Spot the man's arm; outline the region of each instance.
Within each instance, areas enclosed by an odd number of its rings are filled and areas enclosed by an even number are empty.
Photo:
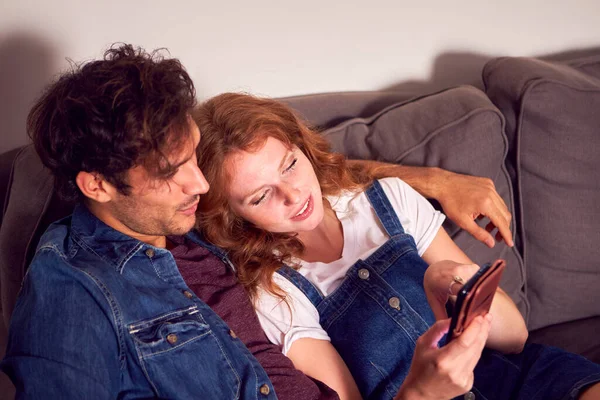
[[[493,247],[495,242],[491,232],[497,228],[496,241],[504,240],[509,247],[514,245],[510,228],[512,216],[503,200],[497,192],[491,179],[460,174],[434,167],[420,167],[399,165],[367,160],[348,160],[348,165],[353,174],[358,177],[364,177],[368,176],[378,179],[388,177],[398,177],[407,183],[425,197],[437,200],[441,205],[446,215],[460,227],[488,246]],[[487,216],[491,221],[484,229],[477,225],[475,220]]]
[[[59,398],[64,399],[113,399],[117,397],[120,378],[119,347],[111,323],[87,290],[70,277],[53,272],[49,274],[43,272],[53,268],[48,264],[36,266],[34,261],[23,284],[11,321],[7,353],[0,367],[10,378],[15,386],[17,399]],[[44,257],[44,261],[58,263],[58,255],[48,252],[48,258]]]

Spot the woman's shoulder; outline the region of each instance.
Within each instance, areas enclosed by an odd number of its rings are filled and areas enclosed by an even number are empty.
[[[418,203],[426,199],[407,183],[401,179],[396,177],[388,177],[378,180],[386,195],[392,204],[404,208],[409,207],[409,204]]]
[[[301,337],[309,337],[327,340],[328,336],[319,324],[319,315],[317,310],[307,297],[292,282],[276,272],[273,276],[273,280],[283,292],[285,300],[278,297],[263,288],[259,288],[255,304],[257,315],[265,333],[271,342],[282,346],[285,354],[294,341]]]
[[[378,180],[385,192],[391,191],[395,191],[400,190],[405,191],[407,188],[412,189],[406,182],[401,179],[397,177],[387,177]]]
[[[370,203],[368,199],[367,191],[372,185],[368,185],[364,190],[346,190],[335,196],[327,196],[327,199],[336,213],[338,213],[338,217],[349,215],[354,211],[358,211],[366,208],[370,208]],[[387,197],[393,205],[399,205],[405,202],[407,198],[416,195],[411,187],[399,178],[395,177],[388,177],[377,180],[380,184]]]

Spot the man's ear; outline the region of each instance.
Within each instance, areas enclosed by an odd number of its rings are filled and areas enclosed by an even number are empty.
[[[114,199],[117,191],[115,187],[108,182],[99,174],[81,171],[76,175],[76,184],[84,195],[85,196],[90,199],[102,203],[106,203]]]

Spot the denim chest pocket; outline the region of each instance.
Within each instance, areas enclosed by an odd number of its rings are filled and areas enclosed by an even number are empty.
[[[140,365],[158,397],[167,398],[238,399],[240,391],[240,378],[224,347],[228,345],[219,339],[205,321],[196,306],[173,312],[148,320],[129,325],[129,333],[133,340]]]

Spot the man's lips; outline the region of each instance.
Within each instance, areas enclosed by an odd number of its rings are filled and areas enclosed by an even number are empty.
[[[178,210],[180,212],[185,215],[189,215],[194,214],[196,210],[198,205],[198,201],[196,201],[189,206],[183,206],[187,208],[182,208]]]

